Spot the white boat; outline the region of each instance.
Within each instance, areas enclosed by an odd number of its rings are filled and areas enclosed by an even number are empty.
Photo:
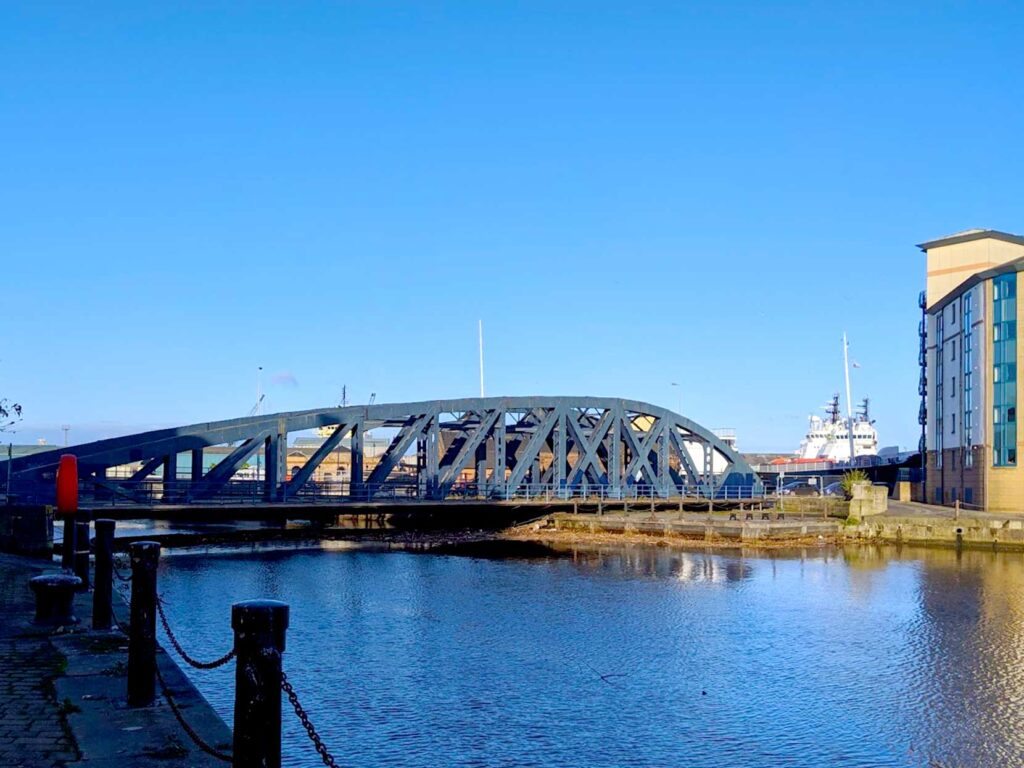
[[[843,419],[840,415],[838,393],[825,408],[827,417],[813,415],[809,416],[809,430],[796,453],[798,461],[819,461],[846,462],[850,460],[851,450],[850,427],[852,423],[853,438],[852,442],[854,459],[863,456],[876,456],[878,452],[878,436],[869,415],[869,401],[865,398],[855,416],[850,419]]]

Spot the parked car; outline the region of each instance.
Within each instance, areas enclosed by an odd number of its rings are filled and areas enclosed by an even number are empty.
[[[778,491],[780,495],[805,496],[818,496],[819,492],[816,486],[809,483],[805,480],[794,480],[783,485]]]
[[[827,497],[834,497],[845,498],[845,493],[842,481],[835,481],[825,486],[823,490],[823,495]]]

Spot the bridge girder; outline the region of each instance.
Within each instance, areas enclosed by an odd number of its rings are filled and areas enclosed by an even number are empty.
[[[352,476],[342,500],[371,500],[384,497],[397,485],[414,488],[416,498],[435,500],[468,495],[501,499],[529,493],[574,493],[585,487],[617,499],[641,486],[652,495],[664,498],[685,494],[714,495],[725,485],[760,490],[760,481],[751,466],[709,430],[679,414],[643,402],[614,398],[533,396],[458,399],[320,409],[241,418],[159,430],[41,452],[10,461],[14,488],[30,483],[42,488],[52,477],[63,453],[76,454],[87,492],[90,481],[97,489],[129,491],[161,467],[178,486],[159,495],[164,502],[208,499],[223,491],[247,458],[263,448],[267,467],[261,494],[266,501],[284,501],[302,496],[318,466],[349,436]],[[334,426],[333,432],[289,479],[284,463],[288,433]],[[366,474],[363,436],[372,429],[393,432],[388,447]],[[206,473],[198,472],[204,447],[230,445],[230,454]],[[172,469],[181,452],[191,452],[192,477],[185,482]],[[122,483],[107,476],[111,469],[128,465],[142,466]],[[415,476],[403,471],[401,461],[414,450],[417,457]],[[7,476],[6,462],[0,462],[0,479]]]

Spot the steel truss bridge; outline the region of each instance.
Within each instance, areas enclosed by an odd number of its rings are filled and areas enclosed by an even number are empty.
[[[398,498],[435,501],[463,498],[495,500],[543,496],[563,498],[598,494],[607,498],[742,497],[764,493],[758,475],[736,452],[707,429],[669,410],[637,401],[589,397],[500,397],[367,405],[272,414],[158,430],[41,452],[0,463],[0,489],[10,475],[12,494],[44,502],[53,496],[55,472],[62,453],[77,456],[82,497],[157,503],[199,503],[244,495],[263,502],[303,501],[319,496],[336,502],[388,500]],[[325,486],[313,481],[314,471],[336,451],[348,451],[349,481]],[[328,427],[325,441],[299,463],[288,452],[288,434]],[[366,457],[363,443],[370,429],[390,435],[390,444],[379,456]],[[263,469],[255,479],[239,481],[238,474],[255,457]],[[222,445],[223,458],[210,468],[204,460],[204,449]]]

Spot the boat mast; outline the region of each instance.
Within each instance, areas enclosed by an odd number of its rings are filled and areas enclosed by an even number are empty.
[[[850,456],[849,461],[851,466],[853,466],[854,460],[854,444],[852,404],[848,352],[848,342],[846,333],[844,330],[843,337],[844,367],[845,377],[848,431]]]

